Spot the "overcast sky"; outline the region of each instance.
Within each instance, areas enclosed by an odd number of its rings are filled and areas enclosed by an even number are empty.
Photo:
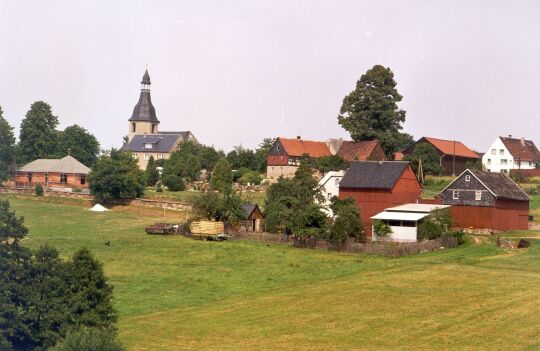
[[[16,1],[0,0],[0,103],[9,122],[17,128],[33,101],[43,100],[49,103],[60,120],[60,128],[79,123],[97,136],[103,148],[119,147],[128,131],[128,120],[139,95],[141,79],[147,64],[152,82],[152,98],[162,130],[191,130],[200,142],[227,150],[236,144],[254,148],[264,137],[301,135],[305,139],[323,140],[332,137],[349,137],[336,121],[343,97],[350,92],[361,75],[376,63],[393,69],[407,115],[403,130],[417,137],[426,136],[461,140],[473,148],[483,152],[498,135],[524,136],[540,143],[540,1],[297,1],[110,1]]]

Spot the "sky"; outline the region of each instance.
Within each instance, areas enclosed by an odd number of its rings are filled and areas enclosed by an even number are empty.
[[[313,140],[350,136],[336,121],[343,98],[352,91],[361,75],[377,63],[392,68],[403,100],[399,106],[408,112],[403,131],[413,134],[416,139],[425,136],[461,141],[478,151],[485,151],[496,137],[510,135],[540,141],[540,1],[339,1],[207,1],[146,1],[126,0],[76,1],[0,0],[0,103],[6,119],[17,129],[33,101],[42,100],[50,104],[60,121],[60,130],[75,123],[95,134],[103,148],[119,147],[128,131],[128,120],[139,97],[141,79],[147,65],[152,81],[152,99],[162,131],[190,130],[200,142],[227,151],[237,144],[254,149],[264,137],[297,137]]]

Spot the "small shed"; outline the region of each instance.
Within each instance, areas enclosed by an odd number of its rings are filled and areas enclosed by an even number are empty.
[[[407,204],[395,207],[388,208],[374,216],[371,217],[372,220],[379,220],[390,226],[392,232],[386,238],[377,237],[373,230],[372,241],[387,240],[402,242],[416,242],[418,239],[418,226],[422,221],[434,211],[451,207],[447,205],[421,204]]]
[[[90,169],[73,157],[69,155],[59,159],[37,159],[23,166],[16,171],[15,184],[18,187],[33,187],[38,184],[48,188],[68,188],[72,187],[87,188],[88,186],[87,179]]]
[[[243,204],[242,207],[246,214],[246,219],[240,223],[239,231],[258,232],[262,232],[262,224],[263,216],[262,212],[257,204]]]

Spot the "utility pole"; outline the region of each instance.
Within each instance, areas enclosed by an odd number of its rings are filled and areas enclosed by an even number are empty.
[[[455,160],[456,154],[455,156],[456,152],[456,142],[454,139],[453,144],[453,154],[452,171],[452,176],[455,177]]]

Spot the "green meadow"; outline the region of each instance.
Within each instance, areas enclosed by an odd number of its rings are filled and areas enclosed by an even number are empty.
[[[24,217],[30,232],[23,244],[34,248],[46,244],[56,246],[66,258],[81,246],[91,249],[104,266],[106,274],[114,287],[114,303],[119,315],[119,336],[129,350],[479,350],[540,350],[540,241],[537,232],[508,233],[515,238],[532,237],[530,249],[508,251],[497,247],[488,240],[479,245],[466,244],[461,247],[396,259],[382,257],[298,249],[282,245],[272,245],[234,241],[221,243],[197,241],[179,236],[152,236],[144,234],[144,227],[157,221],[179,221],[187,215],[181,213],[133,207],[116,207],[105,213],[89,212],[90,202],[29,197],[8,197],[14,210]]]

